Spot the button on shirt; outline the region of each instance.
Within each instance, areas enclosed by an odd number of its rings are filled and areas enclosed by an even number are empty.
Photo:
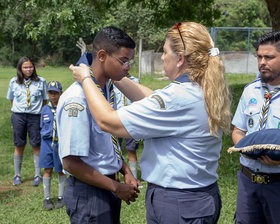
[[[91,114],[82,88],[79,83],[75,82],[61,95],[57,108],[57,113],[56,111],[59,143],[59,153],[60,159],[70,155],[74,156],[78,156],[87,164],[104,175],[109,175],[118,172],[122,166],[122,160],[118,160],[117,156],[113,148],[111,135],[101,130]],[[106,92],[109,93],[108,82],[106,85]]]
[[[253,132],[258,131],[259,127],[259,123],[260,115],[264,101],[264,90],[261,83],[260,79],[259,79],[247,85],[244,90],[241,97],[236,111],[232,123],[233,125],[249,134]],[[268,117],[266,123],[266,129],[271,128],[280,128],[280,93],[277,93],[272,99],[268,113]],[[248,159],[241,155],[240,159],[240,163],[245,166],[257,172],[270,173],[280,173],[280,166],[270,166],[263,164],[257,160]]]
[[[152,95],[139,101],[133,103],[129,106],[124,107],[118,110],[118,114],[125,128],[134,139],[144,139],[144,149],[140,161],[140,165],[143,179],[149,182],[165,187],[184,189],[191,188],[197,188],[207,186],[217,181],[218,177],[216,172],[218,165],[218,160],[220,155],[222,131],[218,132],[219,138],[211,136],[208,121],[208,117],[205,106],[202,89],[190,82],[186,74],[176,79],[181,84],[173,83],[161,90],[154,91]]]
[[[30,100],[31,104],[30,107],[27,107],[27,100],[26,89],[27,89],[24,84],[20,84],[16,83],[17,77],[13,77],[10,82],[7,94],[7,99],[12,100],[13,100],[11,111],[15,113],[23,113],[36,114],[40,114],[41,112],[43,100],[47,100],[48,99],[46,91],[46,81],[43,77],[39,77],[40,81],[32,81],[29,87],[30,95]],[[27,79],[29,80],[24,80],[27,82],[31,79]]]

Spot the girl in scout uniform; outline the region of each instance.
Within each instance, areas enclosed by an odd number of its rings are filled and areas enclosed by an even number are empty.
[[[27,132],[29,136],[29,142],[32,148],[34,154],[35,174],[33,184],[34,186],[38,186],[41,180],[41,175],[39,165],[40,143],[41,136],[40,135],[40,115],[42,107],[47,101],[46,86],[46,82],[44,78],[38,76],[33,62],[28,57],[23,57],[18,61],[17,68],[17,76],[12,78],[10,82],[7,94],[7,99],[11,100],[12,106],[11,111],[13,112],[11,117],[13,128],[13,136],[15,148],[14,155],[14,167],[15,175],[13,179],[13,185],[19,185],[22,183],[21,176],[21,166],[23,158],[23,154],[26,144]]]
[[[127,78],[115,83],[120,90],[134,102],[130,105],[114,111],[104,99],[89,77],[89,72],[86,66],[75,67],[70,65],[75,77],[82,84],[90,109],[101,129],[121,137],[131,137],[135,139],[144,139],[144,149],[140,161],[140,166],[142,173],[142,178],[148,182],[148,188],[146,194],[146,211],[147,223],[217,223],[221,207],[221,201],[217,182],[218,176],[216,172],[222,144],[222,132],[230,130],[230,106],[229,93],[224,74],[222,62],[218,56],[219,52],[214,46],[213,42],[206,28],[199,24],[191,22],[184,22],[174,25],[167,33],[162,58],[166,75],[171,80],[171,84],[162,89],[153,91],[139,84],[135,84]]]

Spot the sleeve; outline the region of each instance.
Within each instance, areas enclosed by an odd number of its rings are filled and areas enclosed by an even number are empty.
[[[79,156],[88,156],[89,152],[90,144],[90,140],[91,116],[90,112],[87,107],[86,100],[82,98],[74,97],[76,98],[71,98],[61,104],[58,105],[57,110],[57,126],[59,142],[59,151],[60,159],[70,155]]]
[[[13,100],[14,98],[13,88],[13,84],[12,80],[10,80],[8,89],[6,98],[9,100]]]
[[[193,129],[194,127],[190,125],[183,125],[185,124],[189,124],[198,117],[198,112],[194,110],[202,104],[198,102],[187,103],[185,100],[184,103],[179,103],[180,99],[175,98],[156,91],[149,97],[139,101],[135,102],[128,106],[122,108],[118,111],[118,115],[121,121],[128,132],[134,139],[138,140],[142,138],[147,139],[161,137],[165,137],[183,134]],[[204,113],[202,116],[205,117]]]
[[[46,90],[46,84],[47,86],[46,81],[45,79],[42,80],[43,84],[43,89],[42,94],[43,100],[48,100],[48,98]]]
[[[246,103],[244,91],[243,93],[238,104],[238,106],[236,110],[235,114],[233,118],[232,123],[235,127],[239,128],[240,130],[247,131],[246,121],[246,117],[244,112],[246,108]]]

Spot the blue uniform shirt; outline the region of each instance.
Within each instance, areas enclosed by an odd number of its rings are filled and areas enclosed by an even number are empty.
[[[7,95],[7,99],[12,100],[13,100],[11,111],[17,113],[19,113],[40,114],[41,112],[43,100],[47,100],[48,98],[46,92],[46,81],[44,78],[40,77],[40,81],[32,81],[29,87],[30,93],[30,100],[31,104],[29,108],[27,107],[27,103],[26,88],[24,84],[20,84],[16,83],[17,77],[13,77],[10,81],[8,90]],[[25,80],[28,81],[30,80]]]
[[[259,123],[260,115],[264,101],[264,90],[261,82],[259,78],[253,82],[249,84],[245,87],[241,97],[236,111],[232,123],[233,125],[249,134],[253,132],[258,131],[259,127]],[[271,128],[280,128],[280,92],[278,92],[272,99],[268,113],[266,124],[266,129]],[[270,173],[280,173],[280,166],[270,166],[263,164],[257,160],[248,159],[241,155],[240,159],[240,163],[245,166],[257,172]]]
[[[216,172],[218,165],[218,161],[220,154],[222,133],[219,129],[218,138],[211,136],[208,122],[208,118],[201,88],[192,84],[189,80],[187,75],[182,75],[176,79],[179,83],[172,83],[164,89],[156,91],[150,96],[118,110],[118,114],[125,128],[134,139],[144,138],[144,149],[140,161],[140,165],[143,179],[149,182],[165,187],[184,189],[191,188],[197,188],[207,186],[217,181],[218,177]]]
[[[52,140],[53,134],[53,126],[54,116],[49,106],[50,105],[45,105],[42,110],[41,115],[41,120],[40,125],[41,129],[40,133],[42,138],[44,139],[48,139]],[[57,133],[56,131],[56,136],[54,137],[57,137]]]
[[[122,160],[119,160],[116,153],[113,148],[112,138],[110,134],[101,130],[91,114],[82,88],[79,83],[75,82],[61,95],[57,108],[57,123],[59,143],[59,153],[60,159],[70,155],[74,156],[78,156],[87,164],[104,175],[110,175],[119,171],[122,166]],[[84,63],[89,66],[91,63],[85,55],[78,61]],[[107,82],[105,87],[107,94],[109,91],[109,82]],[[109,93],[106,98],[109,102]]]

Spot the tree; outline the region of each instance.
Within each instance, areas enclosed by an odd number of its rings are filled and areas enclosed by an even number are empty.
[[[273,30],[280,30],[280,1],[278,0],[265,0],[267,4],[267,7],[271,17],[272,25]]]

